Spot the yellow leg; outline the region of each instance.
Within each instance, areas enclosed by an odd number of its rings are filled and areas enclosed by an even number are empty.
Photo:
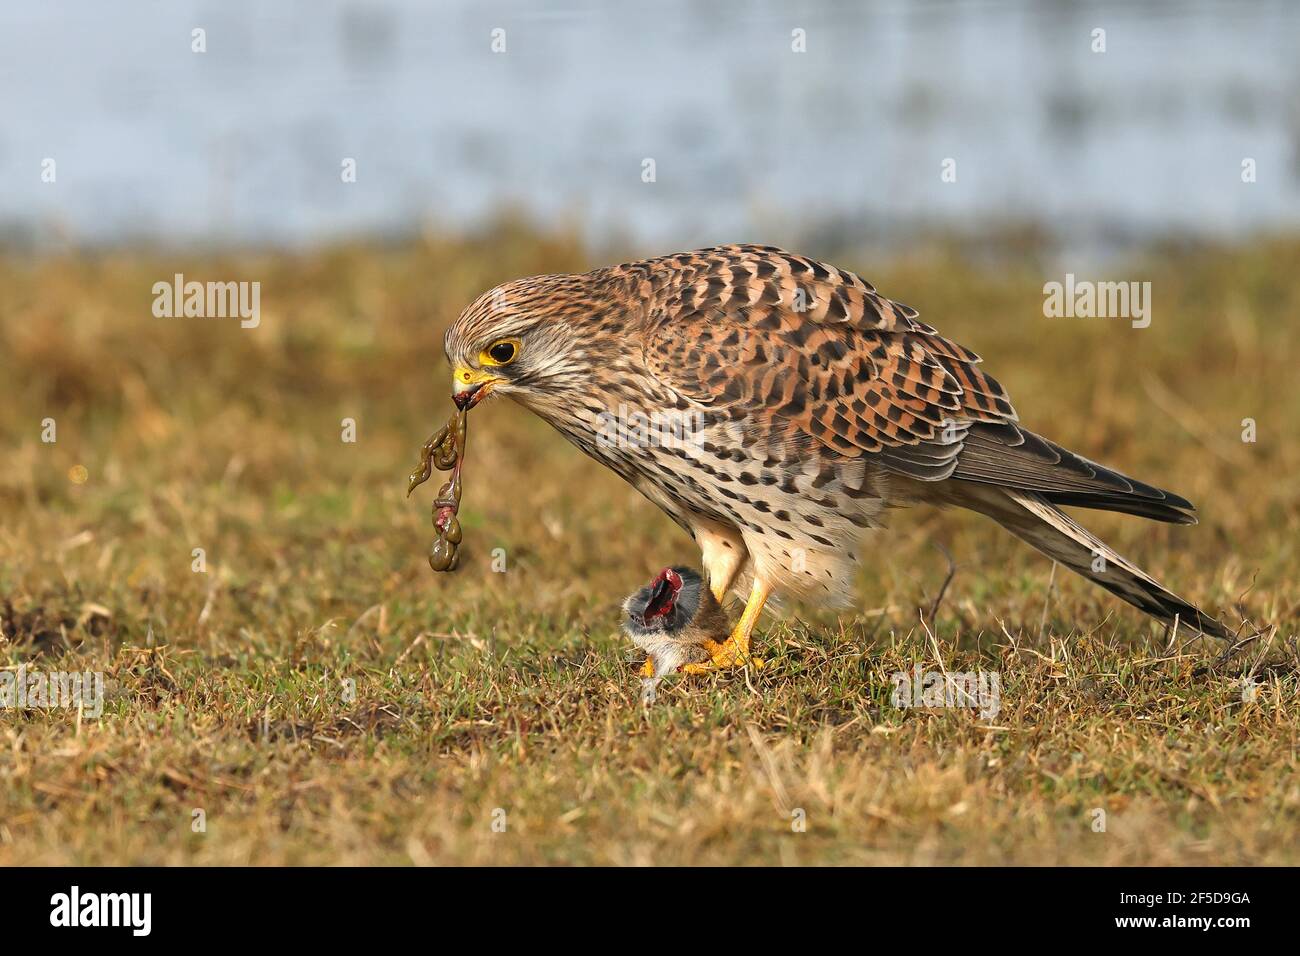
[[[702,563],[713,596],[719,603],[723,603],[737,575],[749,555],[743,539],[736,531],[710,522],[702,522],[694,526],[694,533],[701,550]]]
[[[652,657],[647,656],[647,657],[639,672],[642,677],[651,678],[655,676],[655,664]]]
[[[698,674],[729,667],[752,665],[756,668],[761,668],[764,662],[750,655],[750,638],[765,603],[770,593],[770,587],[764,582],[756,578],[744,611],[728,639],[720,644],[714,642],[709,649],[712,659],[708,663],[684,665],[681,669],[684,673]]]

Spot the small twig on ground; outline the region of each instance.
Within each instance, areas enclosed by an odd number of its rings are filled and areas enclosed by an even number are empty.
[[[1262,628],[1256,630],[1251,635],[1239,641],[1234,642],[1227,648],[1212,662],[1193,671],[1193,677],[1200,677],[1218,669],[1226,664],[1246,647],[1258,639],[1263,632]]]
[[[418,647],[425,642],[428,632],[421,632],[413,641],[398,657],[394,663],[394,667],[399,665]]]
[[[1057,562],[1053,560],[1052,565],[1047,592],[1042,613],[1040,620],[1040,627],[1038,635],[1040,642],[1045,631],[1052,594],[1057,566]]]
[[[932,623],[937,622],[937,613],[945,595],[947,589],[955,574],[957,567],[950,552],[940,543],[934,542],[935,546],[944,556],[948,564],[948,572],[937,595],[930,608],[928,617]]]
[[[1180,616],[1176,614],[1172,625],[1168,626],[1169,639],[1166,643],[1164,654],[1169,656],[1173,650],[1177,637],[1180,620]]]

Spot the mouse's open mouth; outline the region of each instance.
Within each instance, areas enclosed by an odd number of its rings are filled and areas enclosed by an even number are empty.
[[[682,586],[682,578],[670,568],[665,568],[652,583],[652,593],[642,614],[643,623],[648,626],[652,621],[671,614]]]

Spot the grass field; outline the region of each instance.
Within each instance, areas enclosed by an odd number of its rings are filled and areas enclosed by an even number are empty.
[[[1090,457],[1190,497],[1202,511],[1195,529],[1090,514],[1089,526],[1179,592],[1259,639],[1230,661],[1215,663],[1220,646],[1173,636],[972,514],[900,513],[868,552],[858,614],[836,617],[810,610],[760,627],[764,671],[664,683],[655,708],[642,712],[628,646],[617,630],[619,600],[668,562],[696,563],[692,543],[650,504],[513,404],[492,401],[471,415],[461,570],[435,578],[426,563],[434,482],[404,498],[420,444],[451,411],[441,332],[473,295],[508,277],[592,265],[578,242],[505,226],[481,237],[317,253],[0,258],[0,448],[0,666],[104,672],[107,700],[98,720],[62,710],[0,710],[0,865],[79,863],[233,864],[1300,863],[1296,625],[1300,599],[1300,240],[1236,249],[1155,249],[1116,276],[1152,280],[1153,322],[1043,318],[1044,271],[1027,258],[980,268],[943,249],[874,265],[849,250],[805,249],[853,269],[980,354],[1010,392],[1025,424]],[[261,326],[242,330],[237,320],[153,317],[151,287],[179,272],[188,278],[261,281]],[[1002,710],[988,721],[965,709],[897,709],[890,674],[916,666],[1000,674]],[[949,571],[939,544],[957,565],[932,625],[928,616]],[[341,441],[343,418],[356,420],[356,443]],[[1241,441],[1244,418],[1256,420],[1257,442]],[[45,418],[55,419],[57,441],[42,442]],[[504,549],[506,572],[491,570],[494,548]]]

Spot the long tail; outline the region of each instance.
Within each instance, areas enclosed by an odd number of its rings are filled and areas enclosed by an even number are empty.
[[[1229,639],[1233,636],[1222,624],[1164,587],[1054,506],[1041,494],[1014,488],[960,481],[958,491],[958,503],[992,518],[1009,531],[1038,550],[1155,618],[1168,622],[1178,619],[1182,625],[1221,639]]]

